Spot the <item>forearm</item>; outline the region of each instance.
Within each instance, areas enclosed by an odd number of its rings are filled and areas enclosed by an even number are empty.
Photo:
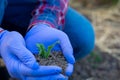
[[[39,0],[39,4],[37,8],[33,11],[33,19],[32,17],[31,22],[29,28],[30,28],[34,25],[40,23],[48,25],[51,27],[58,28],[59,29],[60,27],[61,29],[64,24],[65,19],[64,21],[65,16],[68,6],[68,0]]]

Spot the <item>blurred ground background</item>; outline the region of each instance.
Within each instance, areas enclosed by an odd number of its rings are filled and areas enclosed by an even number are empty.
[[[75,64],[75,70],[70,80],[120,80],[120,30],[120,0],[119,1],[117,0],[72,0],[70,4],[72,7],[87,17],[92,23],[93,24],[96,35],[96,46],[94,50],[90,55],[83,59],[79,61]]]
[[[120,1],[116,0],[71,0],[70,5],[79,12],[84,15],[90,20],[94,27],[94,28],[96,35],[96,45],[94,50],[90,55],[83,59],[77,62],[76,61],[74,73],[73,74],[70,78],[70,80],[120,80],[120,30]],[[1,63],[0,61],[0,65],[2,65]]]

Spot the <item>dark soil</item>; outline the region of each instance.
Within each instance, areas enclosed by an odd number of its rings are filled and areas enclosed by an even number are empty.
[[[51,66],[58,66],[62,68],[63,69],[63,73],[64,72],[67,66],[67,62],[64,57],[62,53],[60,52],[54,52],[56,51],[52,52],[48,58],[47,59],[43,58],[39,57],[41,56],[35,55],[35,56],[40,65]]]

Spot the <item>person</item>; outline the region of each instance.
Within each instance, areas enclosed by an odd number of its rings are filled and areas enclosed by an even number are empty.
[[[56,45],[53,49],[54,50],[61,50],[68,63],[68,66],[65,73],[68,77],[72,74],[74,66],[75,60],[79,60],[87,55],[93,50],[95,41],[95,37],[93,28],[90,22],[83,16],[70,7],[69,6],[69,0],[0,0],[0,20],[1,24],[0,29],[0,54],[4,62],[11,77],[17,78],[21,80],[67,80],[68,78],[61,74],[62,70],[60,67],[56,66],[46,66],[38,65],[35,58],[32,54],[37,54],[38,52],[36,45],[37,43],[41,43],[45,45],[45,47],[47,47],[57,41],[60,41],[60,44]]]

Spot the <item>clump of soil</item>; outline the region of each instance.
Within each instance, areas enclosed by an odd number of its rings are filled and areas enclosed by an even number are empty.
[[[51,65],[54,66],[58,66],[62,68],[63,70],[63,75],[64,73],[64,72],[67,66],[67,62],[63,55],[59,50],[59,52],[53,51],[47,59],[43,58],[38,55],[35,55],[36,58],[40,65],[51,66]]]

